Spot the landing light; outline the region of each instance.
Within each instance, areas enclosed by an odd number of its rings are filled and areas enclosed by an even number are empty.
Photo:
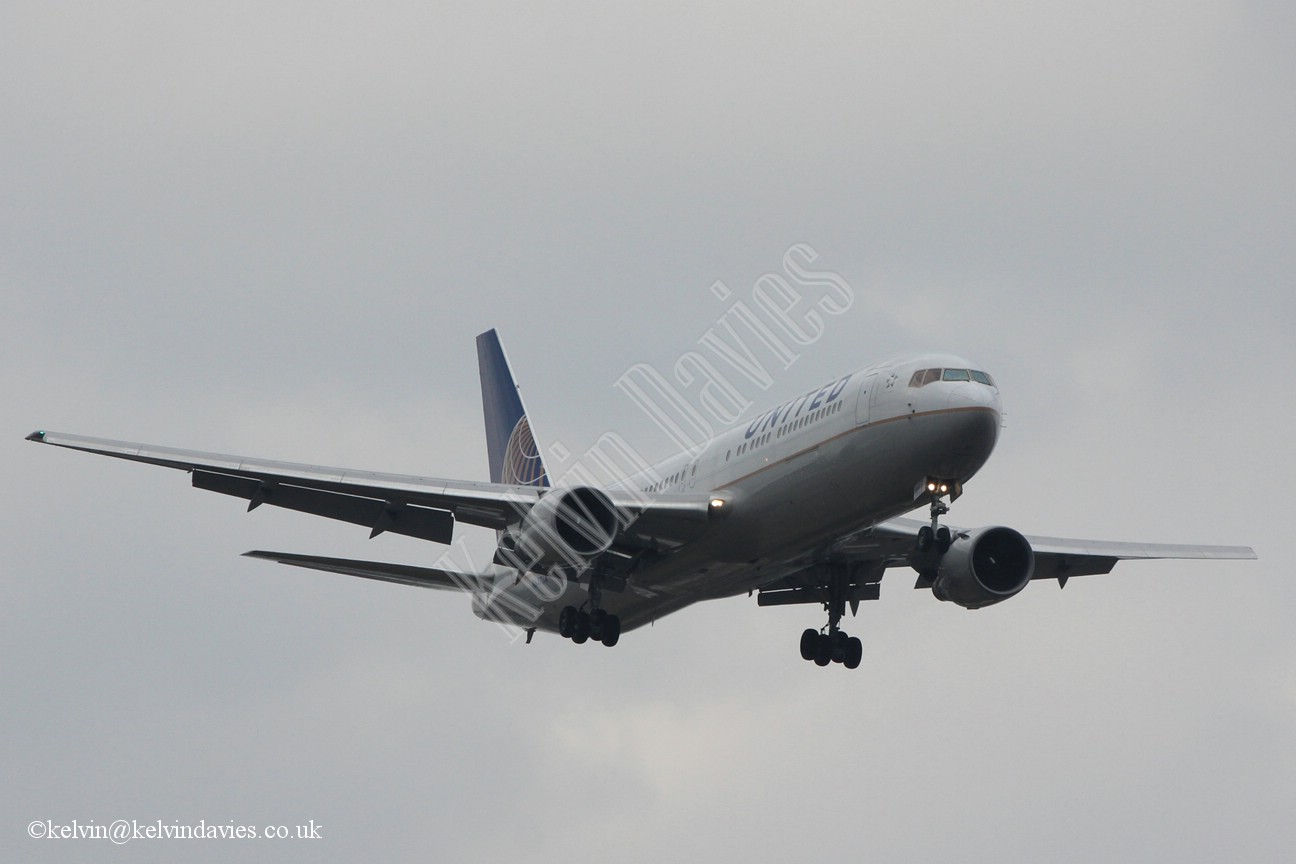
[[[723,498],[714,498],[709,502],[710,506],[713,510],[717,510],[721,509],[725,506],[726,502]]]

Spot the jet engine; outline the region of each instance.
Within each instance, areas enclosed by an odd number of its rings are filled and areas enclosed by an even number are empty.
[[[939,600],[953,602],[967,609],[975,609],[1001,602],[1019,593],[1031,579],[1034,571],[1034,553],[1027,539],[1014,529],[999,526],[982,528],[959,534],[947,552],[943,555],[932,586],[933,593]]]
[[[605,493],[592,487],[574,487],[547,492],[529,511],[519,525],[502,536],[495,560],[523,572],[546,571],[556,566],[582,569],[587,562],[606,551],[615,539],[618,526],[618,517],[615,507]]]

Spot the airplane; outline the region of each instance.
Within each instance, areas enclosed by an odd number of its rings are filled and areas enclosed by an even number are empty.
[[[529,643],[537,630],[556,632],[575,643],[617,644],[621,635],[700,601],[755,594],[759,605],[817,604],[828,614],[825,626],[805,628],[800,640],[801,657],[818,665],[860,666],[863,643],[840,627],[848,607],[854,617],[861,602],[879,599],[881,577],[893,567],[917,571],[915,587],[970,610],[1010,600],[1031,582],[1109,573],[1118,561],[1134,559],[1256,559],[1250,547],[1115,542],[1028,536],[1002,524],[962,530],[941,520],[992,453],[1002,424],[1000,392],[993,378],[975,364],[948,354],[926,354],[877,363],[824,383],[655,465],[645,462],[616,482],[553,485],[498,336],[493,329],[476,337],[490,483],[349,470],[183,450],[44,431],[33,432],[27,440],[187,471],[194,487],[246,499],[249,511],[267,504],[369,527],[371,538],[388,531],[449,545],[457,522],[496,530],[496,550],[489,568],[461,570],[256,550],[245,555],[286,565],[420,587],[468,592],[477,617],[520,627]],[[905,518],[905,514],[926,507],[926,519]]]

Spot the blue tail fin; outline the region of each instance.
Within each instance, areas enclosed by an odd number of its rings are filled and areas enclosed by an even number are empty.
[[[476,337],[491,482],[546,487],[550,485],[546,470],[496,331],[492,329]]]

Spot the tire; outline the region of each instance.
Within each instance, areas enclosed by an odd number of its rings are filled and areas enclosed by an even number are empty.
[[[931,549],[934,541],[934,535],[930,526],[924,526],[918,530],[917,541],[917,548],[919,552],[926,552]]]
[[[846,634],[839,631],[835,636],[831,637],[831,650],[830,654],[832,662],[843,663],[847,654],[847,647],[849,639]]]
[[[572,638],[575,628],[575,620],[578,613],[575,607],[569,605],[563,608],[560,613],[558,625],[559,634],[564,638]]]
[[[607,612],[601,609],[593,611],[590,615],[590,622],[589,637],[596,641],[601,641],[605,630],[607,620],[609,616]]]
[[[832,661],[832,655],[833,649],[832,642],[832,638],[826,634],[818,634],[816,650],[813,660],[818,666],[823,667],[829,665]]]
[[[612,647],[616,645],[619,640],[621,629],[619,617],[615,615],[608,615],[604,623],[601,638],[602,644],[607,647]]]
[[[861,640],[857,637],[851,637],[847,642],[843,664],[847,669],[854,669],[858,667],[862,660],[863,647]]]
[[[583,644],[590,638],[591,623],[589,615],[581,611],[577,616],[573,634],[571,638],[576,644]]]
[[[800,645],[800,652],[803,659],[807,661],[813,661],[817,652],[818,639],[819,635],[818,631],[811,629],[806,629],[801,636]]]

